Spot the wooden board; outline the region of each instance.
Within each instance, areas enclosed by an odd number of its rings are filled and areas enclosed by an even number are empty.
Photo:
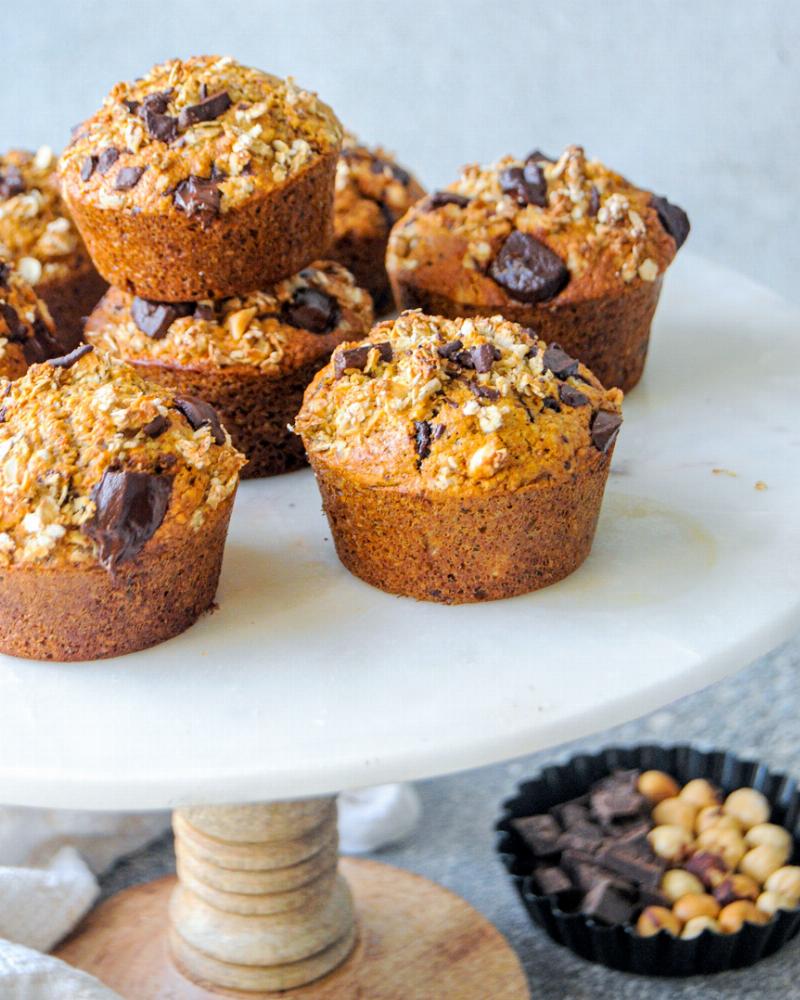
[[[94,910],[73,935],[55,952],[56,956],[98,977],[126,1000],[211,1000],[216,997],[258,1000],[277,998],[300,1000],[529,1000],[530,996],[525,976],[514,952],[493,925],[458,896],[424,878],[393,867],[366,860],[342,859],[341,868],[353,891],[359,923],[359,938],[353,953],[339,969],[315,983],[286,993],[212,992],[185,979],[172,963],[167,947],[167,906],[176,879],[166,878],[123,891]]]

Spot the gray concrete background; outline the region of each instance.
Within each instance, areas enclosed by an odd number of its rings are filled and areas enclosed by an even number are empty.
[[[88,115],[115,81],[135,76],[166,57],[212,51],[230,55],[314,87],[363,138],[389,145],[431,186],[447,182],[461,164],[537,147],[553,151],[575,141],[636,181],[683,203],[693,219],[693,249],[745,272],[798,301],[797,252],[789,221],[797,217],[800,140],[797,118],[800,83],[800,4],[795,0],[606,0],[508,0],[495,4],[481,0],[238,0],[234,3],[205,0],[53,0],[12,4],[7,0],[0,82],[4,145],[64,145],[69,127]]]

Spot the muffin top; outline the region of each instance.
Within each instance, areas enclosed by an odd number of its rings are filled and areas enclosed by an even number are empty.
[[[450,320],[410,311],[374,327],[369,340],[340,346],[309,387],[295,425],[312,460],[338,468],[365,485],[399,486],[414,490],[466,494],[490,490],[512,490],[525,485],[576,475],[580,463],[604,461],[621,424],[621,390],[605,390],[590,372],[556,345],[547,346],[530,330],[499,317]]]
[[[87,341],[129,362],[158,363],[206,370],[239,366],[255,367],[266,375],[278,377],[311,361],[328,356],[339,342],[366,336],[372,323],[372,302],[367,292],[357,286],[351,274],[339,264],[321,261],[261,292],[219,300],[194,303],[153,303],[112,287],[88,319],[85,334]]]
[[[131,209],[157,214],[179,211],[206,222],[246,201],[251,195],[268,193],[302,172],[322,155],[339,152],[343,129],[331,109],[311,93],[288,81],[238,63],[230,57],[199,56],[162,63],[134,82],[116,84],[98,112],[80,126],[60,160],[61,177],[67,194],[100,208]]]
[[[562,304],[599,298],[638,282],[654,282],[662,275],[689,232],[688,219],[680,208],[635,186],[597,161],[587,159],[581,146],[569,146],[556,162],[535,151],[525,161],[508,156],[488,167],[467,166],[458,181],[415,206],[392,231],[386,256],[389,271],[414,270],[413,284],[447,293],[454,300],[501,308],[509,299],[532,304],[544,302]]]
[[[14,379],[25,373],[29,365],[43,361],[63,352],[55,338],[54,325],[46,304],[38,298],[30,284],[21,275],[18,269],[6,261],[0,260],[0,378]]]
[[[32,285],[53,280],[61,280],[74,274],[77,269],[89,269],[91,264],[83,243],[58,191],[55,156],[49,147],[43,145],[36,153],[20,150],[12,150],[0,156],[0,257],[14,262],[24,278]]]
[[[146,382],[131,368],[83,345],[70,355],[32,366],[23,377],[13,382],[0,379],[0,565],[45,567],[102,565],[113,571],[119,564],[135,557],[151,537],[164,540],[177,530],[200,529],[207,514],[233,493],[244,458],[232,446],[213,409],[196,398],[176,396],[164,387]]]
[[[337,166],[334,207],[335,237],[340,239],[350,236],[367,236],[388,231],[409,207],[424,196],[425,191],[408,171],[398,165],[392,155],[380,147],[372,149],[363,145],[349,132],[345,137]]]

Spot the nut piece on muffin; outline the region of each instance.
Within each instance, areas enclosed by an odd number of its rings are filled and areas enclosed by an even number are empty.
[[[509,156],[488,167],[467,166],[458,181],[414,206],[391,232],[386,263],[399,308],[415,308],[452,317],[500,313],[510,320],[534,327],[545,340],[557,342],[588,365],[603,384],[629,390],[639,382],[645,363],[651,325],[665,272],[689,232],[689,219],[679,207],[636,187],[598,161],[587,159],[581,146],[569,146],[555,162],[537,151],[522,161]]]
[[[150,299],[181,301],[223,297],[262,287],[293,273],[325,251],[333,239],[333,188],[343,129],[329,107],[293,82],[241,65],[229,57],[200,56],[163,63],[133,82],[116,84],[100,109],[80,127],[60,160],[62,191],[99,271],[113,285]]]
[[[69,355],[33,366],[15,382],[0,381],[0,652],[36,659],[77,660],[118,655],[151,646],[186,629],[213,602],[227,529],[243,457],[236,452],[211,406],[197,399],[180,396],[142,379],[134,370],[83,345]]]
[[[62,351],[70,351],[81,341],[83,321],[105,290],[106,284],[97,273],[77,230],[58,191],[55,156],[49,147],[43,146],[35,153],[14,149],[0,156],[0,257],[12,262],[45,302],[55,323],[56,335]]]
[[[395,320],[376,325],[367,341],[341,346],[308,388],[296,425],[316,475],[340,559],[353,574],[389,592],[427,600],[460,603],[509,597],[548,585],[570,574],[589,555],[621,415],[622,392],[604,389],[590,371],[555,344],[548,346],[531,331],[500,317],[451,320],[408,311]]]
[[[300,407],[304,390],[340,342],[366,337],[373,322],[371,297],[340,264],[319,261],[262,292],[220,300],[173,304],[147,301],[112,287],[87,322],[87,341],[135,366],[142,375],[174,390],[203,398],[216,408],[237,449],[249,458],[242,474],[244,478],[273,475],[305,465],[305,454],[298,438],[288,428]]]
[[[31,286],[13,265],[0,259],[0,379],[15,379],[24,374],[29,366],[63,353],[62,347],[57,339],[54,325],[46,304],[39,299]]]
[[[359,143],[355,137],[348,134],[345,138],[337,168],[334,219],[335,240],[328,255],[343,264],[354,274],[358,283],[370,291],[378,314],[392,308],[392,297],[385,265],[386,248],[391,228],[410,207],[425,195],[425,191],[411,174],[397,163],[391,154],[379,147],[372,149]]]

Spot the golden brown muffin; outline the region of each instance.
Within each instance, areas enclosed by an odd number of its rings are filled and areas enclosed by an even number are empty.
[[[63,353],[60,343],[57,341],[53,322],[46,304],[39,299],[30,285],[13,265],[0,259],[0,379],[15,379],[24,374],[29,365],[40,362]]]
[[[67,356],[36,365],[15,382],[0,381],[0,648],[1,652],[37,659],[80,660],[116,655],[151,646],[184,630],[213,602],[228,523],[243,457],[236,452],[212,408],[198,399],[184,398],[146,381],[131,368],[83,345]]]
[[[400,309],[417,307],[452,317],[501,313],[507,318],[533,328],[547,341],[557,341],[587,364],[603,384],[630,390],[640,379],[645,362],[651,324],[665,271],[689,232],[689,220],[679,207],[634,186],[596,160],[587,160],[581,147],[571,145],[556,162],[535,151],[524,162],[509,156],[489,167],[467,166],[458,181],[415,206],[392,230],[387,253],[387,268]]]
[[[183,301],[243,294],[292,274],[327,250],[333,235],[333,185],[343,130],[329,107],[293,83],[241,65],[229,57],[203,56],[165,62],[134,82],[116,84],[100,110],[82,125],[59,161],[63,193],[100,273],[112,284],[146,298],[167,301]]]
[[[354,274],[358,283],[369,290],[379,314],[393,307],[392,297],[385,265],[386,246],[391,228],[411,206],[425,195],[425,191],[408,171],[396,163],[392,155],[379,147],[372,149],[360,144],[353,135],[346,135],[337,168],[334,219],[335,242],[329,252],[330,257],[340,262]]]
[[[78,232],[58,191],[55,157],[49,147],[43,146],[35,153],[13,149],[0,157],[0,256],[16,265],[21,275],[35,288],[37,295],[45,301],[55,324],[56,336],[62,352],[71,351],[82,339],[83,320],[102,295],[106,285],[97,273]]]
[[[338,263],[319,262],[265,291],[222,300],[180,304],[151,303],[111,288],[87,322],[87,341],[135,366],[142,376],[184,393],[201,397],[215,407],[236,448],[248,457],[244,478],[272,475],[297,468],[306,463],[301,441],[287,428],[299,409],[306,386],[339,343],[366,336],[372,323],[371,298]]]
[[[508,597],[549,585],[570,573],[589,555],[615,440],[621,423],[621,391],[604,389],[591,372],[556,345],[546,345],[525,328],[499,317],[451,320],[407,311],[396,320],[376,325],[368,340],[339,347],[308,389],[295,426],[302,437],[318,481],[339,557],[350,572],[389,592],[427,600],[461,603]]]

